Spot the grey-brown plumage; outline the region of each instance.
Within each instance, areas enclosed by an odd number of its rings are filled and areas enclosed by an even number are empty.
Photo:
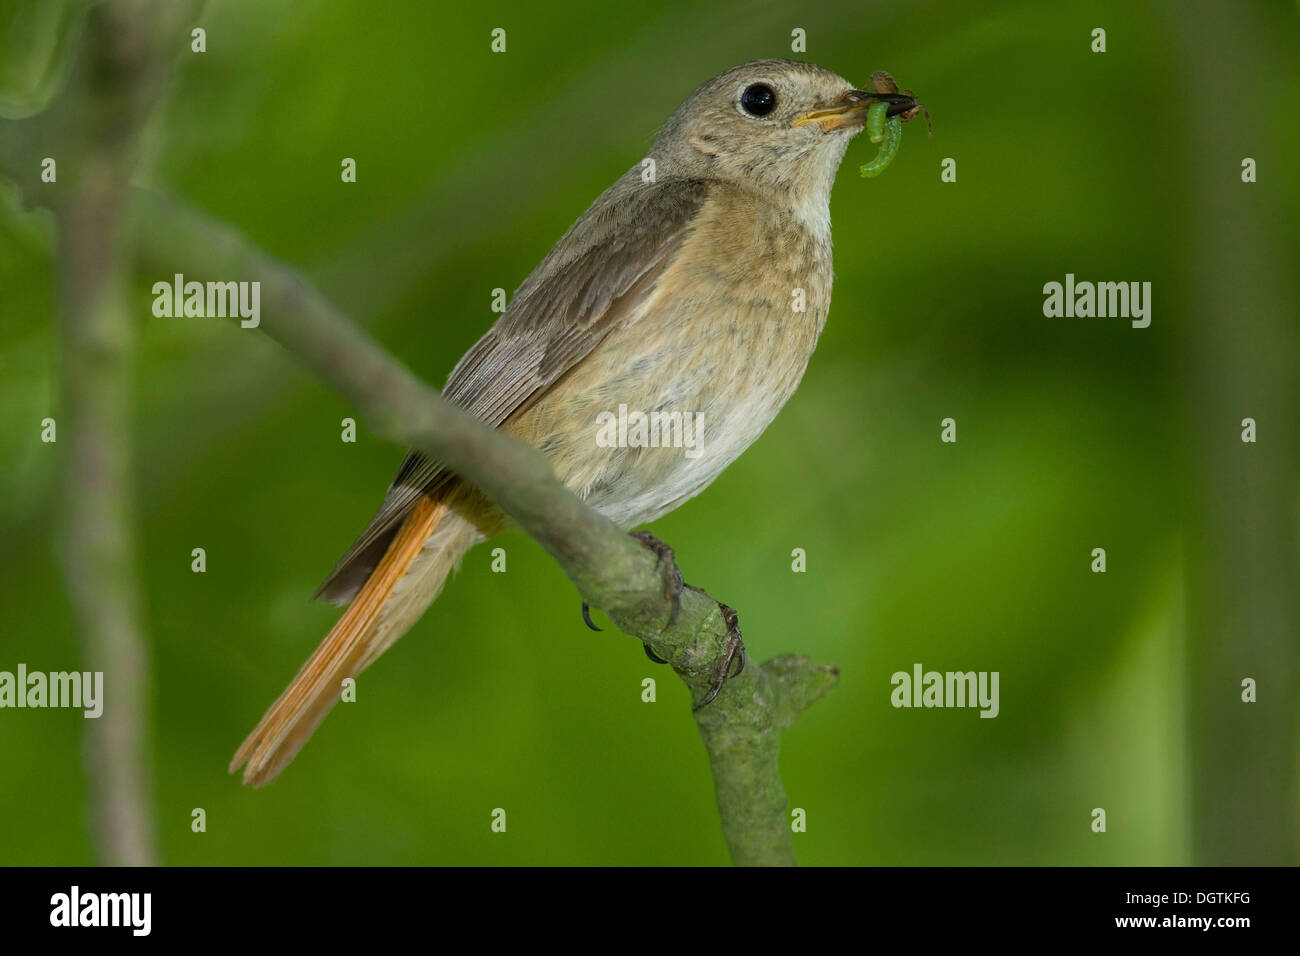
[[[451,374],[443,395],[493,426],[500,426],[582,360],[617,325],[620,318],[644,300],[667,261],[671,259],[708,193],[708,184],[690,179],[623,187],[626,177],[608,191],[577,221],[517,291],[507,312],[465,355]],[[378,513],[319,590],[318,596],[333,601],[349,601],[377,563],[398,525],[419,497],[447,483],[453,476],[418,452],[408,453]]]
[[[531,443],[547,454],[559,477],[592,505],[626,527],[653,520],[700,492],[763,431],[798,385],[828,314],[832,279],[829,196],[835,172],[869,105],[843,78],[810,64],[765,59],[730,70],[700,87],[668,120],[652,145],[653,178],[640,160],[591,205],[520,287],[506,312],[453,370],[444,395],[483,420]],[[434,462],[414,452],[407,456],[377,515],[321,587],[322,597],[354,603],[237,753],[231,769],[247,761],[245,782],[265,783],[291,759],[336,698],[338,681],[359,672],[419,619],[461,554],[505,525],[505,515]],[[687,455],[681,447],[606,447],[597,442],[597,416],[622,406],[643,412],[679,412],[702,416],[699,454]]]

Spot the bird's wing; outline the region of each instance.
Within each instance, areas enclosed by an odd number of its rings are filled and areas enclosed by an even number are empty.
[[[507,311],[457,364],[442,395],[495,428],[529,405],[582,360],[615,328],[649,298],[659,277],[683,243],[707,194],[708,184],[692,180],[670,180],[646,185],[625,176],[580,217],[517,291]],[[405,458],[377,514],[317,592],[317,597],[339,602],[348,601],[380,560],[398,526],[421,496],[435,491],[454,477],[440,464],[413,450]]]

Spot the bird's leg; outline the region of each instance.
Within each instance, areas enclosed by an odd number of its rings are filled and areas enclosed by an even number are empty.
[[[738,620],[738,613],[733,609],[719,602],[719,608],[728,629],[728,641],[724,655],[715,670],[708,694],[692,709],[699,710],[711,703],[718,696],[727,678],[739,676],[745,665],[746,655]],[[735,672],[731,672],[735,663]]]
[[[673,606],[669,619],[668,626],[673,626],[680,612],[680,596],[685,586],[682,575],[675,561],[675,551],[648,531],[640,531],[631,533],[643,546],[654,553],[664,570],[665,588],[665,596],[672,600]],[[663,664],[669,663],[655,654],[648,644],[643,644],[646,655],[652,662]]]
[[[698,710],[708,705],[717,697],[726,681],[741,674],[745,666],[746,656],[737,611],[719,602],[718,606],[728,630],[728,638],[724,654],[715,669],[707,694],[693,709]],[[665,582],[665,596],[674,603],[667,626],[675,624],[680,612],[681,594],[687,588],[700,593],[707,593],[700,589],[684,583],[683,577],[676,563],[674,550],[646,530],[631,533],[644,547],[653,552],[662,568]],[[656,655],[648,644],[642,645],[649,660],[659,664],[670,663]],[[589,606],[583,602],[583,620],[594,630],[601,630],[590,619]]]
[[[654,553],[663,570],[665,585],[665,596],[673,602],[673,607],[669,617],[668,626],[675,624],[680,611],[680,596],[685,586],[681,572],[676,563],[674,550],[646,530],[631,533],[643,546]]]
[[[726,680],[731,677],[739,676],[745,666],[745,653],[737,611],[719,602],[718,606],[728,629],[728,640],[723,657],[716,667],[710,685],[710,689],[702,701],[692,709],[699,710],[711,703],[719,694]],[[632,533],[646,548],[654,552],[664,568],[666,596],[672,599],[673,607],[668,626],[674,624],[680,611],[680,597],[683,590],[688,588],[699,593],[706,593],[701,589],[686,584],[676,563],[674,550],[648,532],[642,531]],[[646,653],[653,661],[658,659],[646,644]]]
[[[664,567],[665,587],[665,596],[673,600],[673,608],[669,620],[669,626],[675,623],[680,610],[680,595],[685,585],[681,574],[676,564],[673,549],[648,532],[643,531],[631,533],[643,546],[655,553],[660,564]],[[582,605],[582,618],[589,628],[595,631],[603,630],[591,621],[589,605],[584,601]],[[652,662],[659,664],[669,663],[655,654],[648,644],[643,644],[646,655]]]

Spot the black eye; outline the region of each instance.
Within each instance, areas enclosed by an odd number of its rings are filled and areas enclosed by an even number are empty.
[[[740,99],[741,106],[748,114],[760,117],[768,115],[776,107],[776,94],[770,87],[764,84],[755,84],[746,88],[743,92]]]

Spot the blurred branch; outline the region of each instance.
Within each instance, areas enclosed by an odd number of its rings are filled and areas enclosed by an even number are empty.
[[[1218,865],[1294,863],[1300,850],[1300,727],[1295,709],[1300,698],[1300,600],[1296,589],[1300,576],[1300,500],[1300,339],[1297,335],[1295,265],[1273,232],[1286,218],[1272,198],[1293,175],[1276,138],[1275,105],[1228,85],[1202,84],[1206,64],[1250,64],[1266,89],[1293,68],[1294,50],[1284,39],[1292,13],[1259,5],[1167,4],[1165,14],[1182,55],[1186,142],[1176,147],[1188,166],[1189,205],[1197,215],[1187,234],[1186,276],[1179,313],[1189,319],[1182,334],[1189,485],[1187,551],[1188,602],[1187,705],[1193,863]],[[1240,182],[1241,158],[1277,156],[1272,168],[1261,158],[1259,184]],[[1258,442],[1240,441],[1241,421],[1249,416],[1258,422]],[[1258,700],[1243,703],[1241,681],[1249,676],[1258,682]]]
[[[114,229],[119,196],[104,186],[70,197],[59,216],[59,280],[63,305],[62,432],[68,442],[63,543],[65,574],[81,639],[86,670],[106,675],[107,692],[102,715],[87,724],[86,752],[95,841],[102,862],[112,865],[151,865],[156,859],[150,814],[146,700],[150,656],[140,627],[130,514],[130,372],[133,329],[121,292],[120,251]]]
[[[671,664],[698,700],[706,696],[733,639],[734,614],[699,589],[684,589],[677,620],[669,625],[673,602],[666,597],[663,570],[649,551],[563,486],[539,451],[489,427],[449,403],[374,342],[295,271],[256,248],[232,228],[155,192],[139,191],[135,203],[143,260],[159,272],[260,281],[263,329],[354,405],[382,438],[423,451],[484,491],[553,556],[587,602]],[[833,688],[837,672],[796,656],[782,656],[730,678],[714,702],[694,712],[712,767],[723,828],[735,863],[743,865],[794,864],[793,844],[778,766],[780,735],[807,706]]]
[[[114,673],[114,720],[106,706],[103,737],[92,746],[104,792],[97,802],[104,810],[124,813],[99,827],[114,862],[149,861],[141,716],[147,657],[136,620],[125,474],[130,323],[121,299],[122,253],[116,227],[128,211],[134,252],[154,270],[261,282],[262,328],[356,406],[378,434],[398,444],[419,448],[483,490],[554,557],[587,602],[669,662],[699,700],[707,695],[740,635],[735,614],[696,588],[684,589],[675,621],[658,558],[563,486],[539,451],[487,426],[453,406],[383,350],[296,272],[253,246],[234,229],[160,193],[124,187],[134,137],[152,92],[136,18],[154,4],[119,0],[93,14],[87,45],[109,59],[98,64],[107,73],[90,92],[106,102],[80,115],[67,142],[96,142],[68,199],[53,202],[60,226],[67,348],[65,386],[74,439],[68,573],[89,653]],[[734,862],[741,865],[789,865],[796,861],[777,760],[782,732],[802,711],[834,686],[837,671],[784,655],[730,678],[712,704],[694,712],[714,777],[723,828]],[[0,172],[23,184],[40,158],[0,148]],[[51,202],[46,191],[26,186],[24,201]],[[190,22],[180,7],[160,19]]]
[[[0,118],[20,119],[42,112],[65,81],[73,62],[83,20],[96,0],[60,0],[62,2],[32,3],[20,8],[13,16],[10,27],[22,20],[27,34],[24,38],[29,46],[40,50],[46,37],[50,45],[44,62],[36,62],[28,75],[20,77],[18,83],[6,88],[0,88]]]
[[[48,149],[60,166],[48,193],[57,223],[59,293],[63,338],[63,434],[70,437],[66,466],[67,495],[63,539],[65,572],[88,671],[105,673],[106,689],[102,715],[87,725],[87,755],[94,837],[102,862],[112,865],[149,865],[157,861],[151,817],[146,720],[149,653],[140,625],[130,495],[133,325],[123,291],[131,257],[129,237],[122,228],[137,135],[156,98],[161,79],[156,49],[175,42],[177,26],[194,11],[194,5],[124,0],[95,7],[90,13],[71,83],[41,127],[49,133]],[[39,166],[32,156],[25,179],[35,179]]]

